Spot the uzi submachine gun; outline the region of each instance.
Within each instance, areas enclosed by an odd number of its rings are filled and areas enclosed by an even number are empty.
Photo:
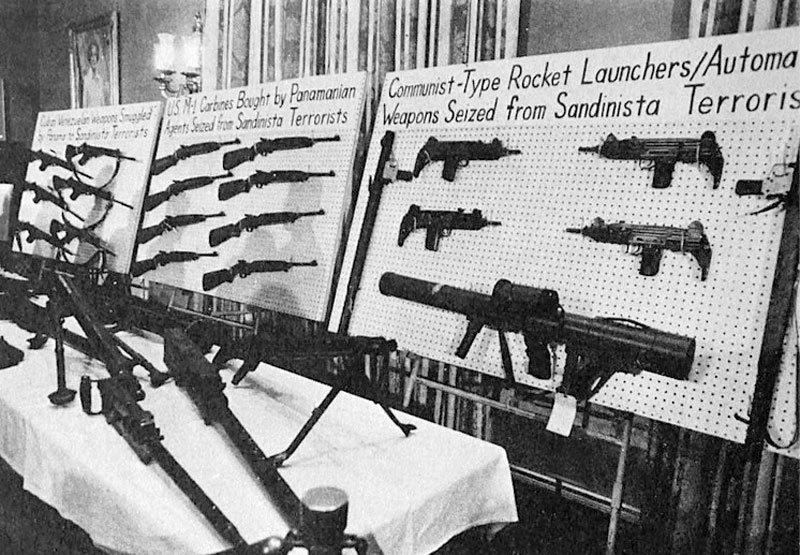
[[[224,174],[213,176],[200,176],[174,181],[164,190],[147,196],[144,201],[144,211],[149,211],[164,203],[173,197],[185,192],[205,187],[218,179],[232,176],[231,171]]]
[[[99,251],[111,256],[115,256],[115,254],[103,240],[93,233],[91,229],[84,229],[76,227],[66,221],[61,221],[54,219],[50,225],[50,232],[53,237],[59,237],[61,241],[66,245],[76,239],[84,242],[92,246]]]
[[[260,188],[273,183],[294,183],[307,181],[311,177],[316,177],[320,176],[332,177],[336,175],[333,171],[325,172],[308,172],[296,170],[286,170],[264,171],[258,170],[247,178],[234,180],[220,184],[218,191],[218,200],[224,201],[243,193],[247,193],[254,187]]]
[[[245,162],[253,161],[257,155],[264,156],[278,151],[302,149],[311,147],[315,144],[321,142],[337,142],[341,140],[339,135],[321,138],[314,138],[305,136],[287,137],[283,137],[272,139],[263,138],[251,147],[242,148],[233,150],[224,154],[223,159],[223,169],[230,170]]]
[[[308,262],[297,262],[278,260],[262,260],[250,261],[240,260],[230,268],[215,271],[204,274],[202,280],[202,286],[204,291],[208,291],[216,288],[225,283],[232,283],[237,277],[244,279],[252,274],[280,272],[287,272],[291,269],[298,266],[317,266],[317,261],[313,260]]]
[[[155,160],[152,165],[151,170],[151,175],[157,175],[176,165],[180,161],[196,156],[210,153],[218,150],[225,146],[242,143],[238,138],[230,141],[222,142],[206,142],[187,145],[182,145],[173,153],[169,155]]]
[[[134,277],[138,277],[145,273],[169,264],[189,262],[195,261],[202,257],[217,257],[218,253],[214,252],[208,253],[199,253],[191,251],[160,251],[157,255],[152,258],[134,262],[131,266],[130,274]]]
[[[654,169],[652,187],[659,189],[670,187],[675,166],[677,162],[706,165],[713,178],[713,188],[717,189],[720,182],[724,161],[713,132],[705,131],[699,139],[678,138],[640,139],[634,136],[628,139],[618,140],[613,134],[609,134],[605,141],[600,145],[591,147],[579,147],[579,152],[589,152],[598,153],[601,157],[618,160],[635,160],[649,163],[647,169]]]
[[[442,173],[442,178],[450,182],[454,181],[457,170],[468,165],[471,160],[497,160],[505,156],[516,154],[521,154],[521,150],[505,148],[499,139],[495,138],[489,143],[478,141],[439,141],[434,137],[430,137],[420,150],[417,156],[413,172],[414,177],[418,177],[423,168],[431,162],[443,161],[444,165]]]
[[[53,186],[56,191],[60,192],[67,188],[73,190],[68,197],[74,201],[83,195],[88,195],[96,197],[106,201],[116,203],[133,210],[131,205],[115,198],[110,191],[96,187],[91,186],[73,178],[66,179],[59,176],[53,176]]]
[[[166,216],[162,221],[155,225],[141,229],[137,237],[137,243],[144,244],[157,237],[176,229],[204,222],[210,218],[225,217],[225,212],[220,212],[213,214],[186,214],[171,216]]]
[[[417,205],[411,205],[401,221],[397,245],[402,247],[406,239],[412,231],[419,229],[426,229],[425,249],[437,252],[441,237],[449,237],[453,230],[467,230],[476,231],[488,226],[500,226],[501,222],[490,221],[483,217],[482,212],[476,209],[466,214],[462,208],[455,211],[443,211],[423,210]]]
[[[380,279],[379,287],[382,294],[465,315],[468,321],[467,330],[455,354],[461,358],[465,358],[478,332],[485,326],[495,329],[499,332],[502,364],[507,382],[514,382],[510,352],[504,336],[506,332],[523,333],[529,358],[528,373],[539,379],[550,379],[552,375],[552,359],[549,348],[552,343],[565,345],[566,358],[562,383],[558,391],[574,396],[578,401],[589,400],[617,372],[636,374],[645,370],[675,379],[686,379],[691,368],[695,349],[695,339],[654,329],[628,320],[611,318],[591,318],[565,313],[558,305],[557,292],[514,284],[506,280],[497,281],[492,296],[386,272]]]
[[[228,240],[235,237],[239,237],[243,232],[251,232],[261,227],[273,225],[289,224],[294,222],[303,217],[324,215],[325,211],[321,209],[317,211],[307,212],[282,212],[266,213],[258,215],[247,215],[236,223],[223,226],[214,229],[209,232],[209,246],[215,247]]]
[[[567,228],[566,232],[584,235],[598,242],[625,245],[627,249],[634,248],[641,257],[639,273],[645,276],[655,276],[659,271],[663,250],[691,254],[697,261],[701,270],[701,280],[706,280],[711,262],[712,251],[701,222],[695,220],[685,229],[665,226],[635,225],[622,222],[607,224],[600,218],[595,218],[590,225],[582,228]]]
[[[69,213],[80,220],[85,222],[84,218],[72,210],[68,204],[62,198],[46,189],[34,183],[26,181],[22,181],[14,185],[19,185],[23,191],[30,191],[34,193],[33,202],[38,204],[42,200],[46,201]]]
[[[130,157],[125,155],[118,149],[112,149],[88,144],[85,142],[78,146],[67,145],[65,149],[66,159],[71,160],[80,155],[80,158],[76,161],[80,165],[84,165],[91,159],[104,156],[114,158],[118,160],[123,160],[136,161],[136,158]]]

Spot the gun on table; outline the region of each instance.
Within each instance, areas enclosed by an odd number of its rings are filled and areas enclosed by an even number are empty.
[[[497,160],[502,157],[515,154],[521,154],[521,150],[505,148],[497,137],[489,143],[478,141],[440,141],[431,136],[420,150],[417,156],[413,172],[414,177],[418,177],[423,168],[431,162],[444,161],[442,178],[450,182],[454,181],[457,169],[467,166],[471,160]]]
[[[600,145],[591,147],[579,147],[579,152],[589,152],[598,153],[601,157],[618,160],[634,160],[651,162],[647,169],[654,169],[652,187],[660,189],[670,187],[676,162],[705,164],[713,178],[713,188],[718,189],[723,169],[724,160],[713,132],[707,131],[702,134],[700,139],[682,138],[640,139],[634,136],[628,139],[618,140],[613,134],[609,134],[605,141]]]
[[[335,176],[334,171],[324,172],[307,172],[295,170],[279,170],[266,172],[258,170],[247,178],[230,181],[220,184],[218,192],[218,200],[224,201],[234,197],[242,193],[248,193],[254,186],[259,188],[274,183],[293,183],[307,181],[310,177],[325,176]]]
[[[46,242],[58,250],[62,250],[68,254],[72,255],[75,254],[65,247],[63,241],[61,241],[54,236],[40,229],[31,223],[23,221],[18,221],[16,227],[16,231],[27,231],[26,243],[32,243],[35,241],[42,241]]]
[[[154,258],[134,262],[131,266],[130,274],[134,277],[138,277],[143,274],[165,265],[176,263],[195,261],[202,257],[217,257],[218,253],[214,252],[208,253],[200,253],[189,251],[160,251]]]
[[[484,325],[498,330],[500,337],[507,331],[523,333],[529,359],[528,372],[536,378],[550,379],[552,361],[547,347],[551,342],[565,345],[566,359],[562,383],[558,390],[581,401],[591,399],[616,372],[637,374],[643,370],[680,380],[686,379],[691,369],[695,350],[695,339],[662,331],[627,320],[608,318],[592,318],[566,313],[555,307],[558,295],[553,291],[517,285],[505,280],[497,281],[492,296],[386,272],[378,283],[382,294],[465,315],[468,320],[467,330],[455,354],[461,358],[465,357],[473,340]],[[507,343],[502,338],[500,344],[504,370],[507,379],[514,375]]]
[[[73,178],[66,179],[59,176],[53,176],[53,186],[56,191],[62,191],[65,189],[71,189],[72,191],[69,196],[72,201],[76,200],[83,195],[88,195],[96,197],[106,201],[116,203],[133,210],[131,205],[115,198],[110,191],[91,186]]]
[[[65,236],[60,240],[65,244],[70,243],[76,238],[111,256],[115,256],[115,254],[102,239],[93,233],[88,229],[81,229],[65,221],[61,221],[54,219],[50,225],[50,234],[54,237],[58,237],[62,232]]]
[[[142,229],[137,236],[137,243],[144,244],[157,237],[167,232],[178,228],[201,223],[210,218],[221,217],[225,216],[225,212],[220,212],[213,214],[187,214],[171,216],[166,216],[159,224]]]
[[[157,175],[176,165],[180,161],[192,157],[217,151],[222,147],[242,143],[238,138],[230,141],[222,142],[205,142],[188,145],[182,145],[173,153],[169,155],[155,160],[152,165],[151,170],[151,175]]]
[[[600,218],[595,218],[590,225],[582,228],[567,228],[566,232],[584,235],[598,242],[624,245],[628,248],[633,247],[638,249],[641,259],[639,274],[652,277],[658,273],[663,250],[666,249],[674,252],[689,253],[696,259],[701,269],[701,280],[706,280],[711,261],[712,251],[701,222],[697,221],[690,223],[687,229],[663,226],[634,225],[623,222],[607,224]]]
[[[338,134],[334,136],[323,138],[315,138],[304,136],[286,137],[271,139],[262,138],[251,147],[242,148],[230,151],[223,155],[223,169],[228,170],[232,169],[245,162],[253,161],[257,155],[265,156],[271,153],[279,151],[309,148],[319,142],[336,142],[342,140]]]
[[[487,226],[500,226],[500,222],[490,221],[483,217],[482,212],[476,209],[466,214],[462,208],[457,211],[441,211],[421,210],[418,205],[411,205],[408,211],[401,221],[397,245],[402,247],[406,239],[412,231],[419,229],[426,229],[425,249],[437,252],[441,237],[449,237],[453,229],[466,230],[479,230]]]
[[[320,210],[311,212],[282,212],[266,213],[258,215],[247,215],[236,223],[227,225],[211,230],[209,234],[209,246],[214,247],[232,238],[240,236],[244,231],[251,232],[260,227],[271,225],[276,225],[292,223],[301,218],[301,217],[323,215],[326,213],[321,208]]]
[[[278,272],[288,272],[292,267],[303,266],[308,266],[312,267],[318,265],[316,260],[308,262],[297,262],[277,260],[262,260],[250,261],[240,260],[230,268],[207,273],[203,275],[202,282],[203,290],[208,291],[217,287],[225,283],[232,283],[237,277],[246,278],[252,274]]]
[[[34,194],[33,202],[38,203],[43,200],[51,203],[74,216],[80,220],[85,221],[83,217],[74,212],[64,200],[57,195],[38,185],[27,181],[23,181],[19,183],[23,191],[32,191]]]
[[[163,191],[147,196],[144,201],[144,210],[149,211],[153,209],[172,198],[184,192],[205,187],[218,179],[234,176],[230,171],[224,174],[213,176],[200,176],[174,181]]]
[[[69,171],[86,178],[92,180],[92,176],[78,170],[69,162],[51,154],[46,153],[40,150],[36,151],[25,149],[22,153],[29,163],[33,161],[39,161],[39,170],[44,171],[51,166],[55,166]]]
[[[80,156],[77,164],[84,165],[91,159],[102,156],[114,158],[118,160],[124,160],[137,161],[135,158],[124,155],[119,149],[112,149],[88,144],[85,142],[78,146],[67,145],[65,149],[65,155],[68,160],[73,160],[76,156]]]

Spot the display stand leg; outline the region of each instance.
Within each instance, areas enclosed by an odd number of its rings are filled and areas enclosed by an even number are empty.
[[[625,471],[632,427],[632,415],[628,414],[624,420],[623,435],[618,463],[616,478],[613,488],[611,503],[611,513],[608,532],[606,550],[606,555],[614,555],[615,551],[617,531],[622,503]]]
[[[67,388],[66,383],[66,373],[64,353],[64,336],[62,328],[62,319],[59,306],[55,299],[51,298],[48,302],[47,308],[51,322],[52,331],[55,342],[55,350],[57,377],[57,389],[48,396],[49,399],[54,405],[61,406],[68,404],[74,399],[77,391]]]

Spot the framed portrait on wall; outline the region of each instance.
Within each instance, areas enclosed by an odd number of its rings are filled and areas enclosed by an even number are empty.
[[[69,30],[71,80],[71,108],[83,108],[119,104],[118,28],[118,11],[102,16],[83,23],[70,25]]]

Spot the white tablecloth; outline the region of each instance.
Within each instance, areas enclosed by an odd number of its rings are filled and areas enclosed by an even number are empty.
[[[350,500],[347,532],[368,537],[371,553],[422,555],[435,550],[456,534],[477,525],[517,521],[517,514],[508,462],[504,449],[400,412],[401,421],[414,423],[419,428],[406,439],[375,403],[342,392],[280,472],[299,496],[314,486],[333,485],[346,491]],[[0,371],[0,455],[23,477],[25,488],[86,530],[99,547],[118,553],[143,554],[209,554],[229,547],[155,462],[146,467],[102,416],[89,417],[81,411],[78,399],[65,408],[51,405],[46,396],[56,388],[53,340],[40,351],[25,350],[25,360],[16,367]],[[154,391],[145,380],[143,407],[153,413],[166,447],[251,543],[270,535],[284,535],[288,529],[224,434],[214,426],[205,426],[188,397],[171,382]],[[231,407],[267,455],[284,450],[328,390],[327,386],[263,364],[237,387],[229,384],[233,369],[221,371]],[[77,390],[81,374],[107,377],[101,364],[67,348],[68,386]],[[155,338],[122,335],[162,370],[162,346]],[[0,322],[0,335],[22,349],[29,334],[6,322]]]

